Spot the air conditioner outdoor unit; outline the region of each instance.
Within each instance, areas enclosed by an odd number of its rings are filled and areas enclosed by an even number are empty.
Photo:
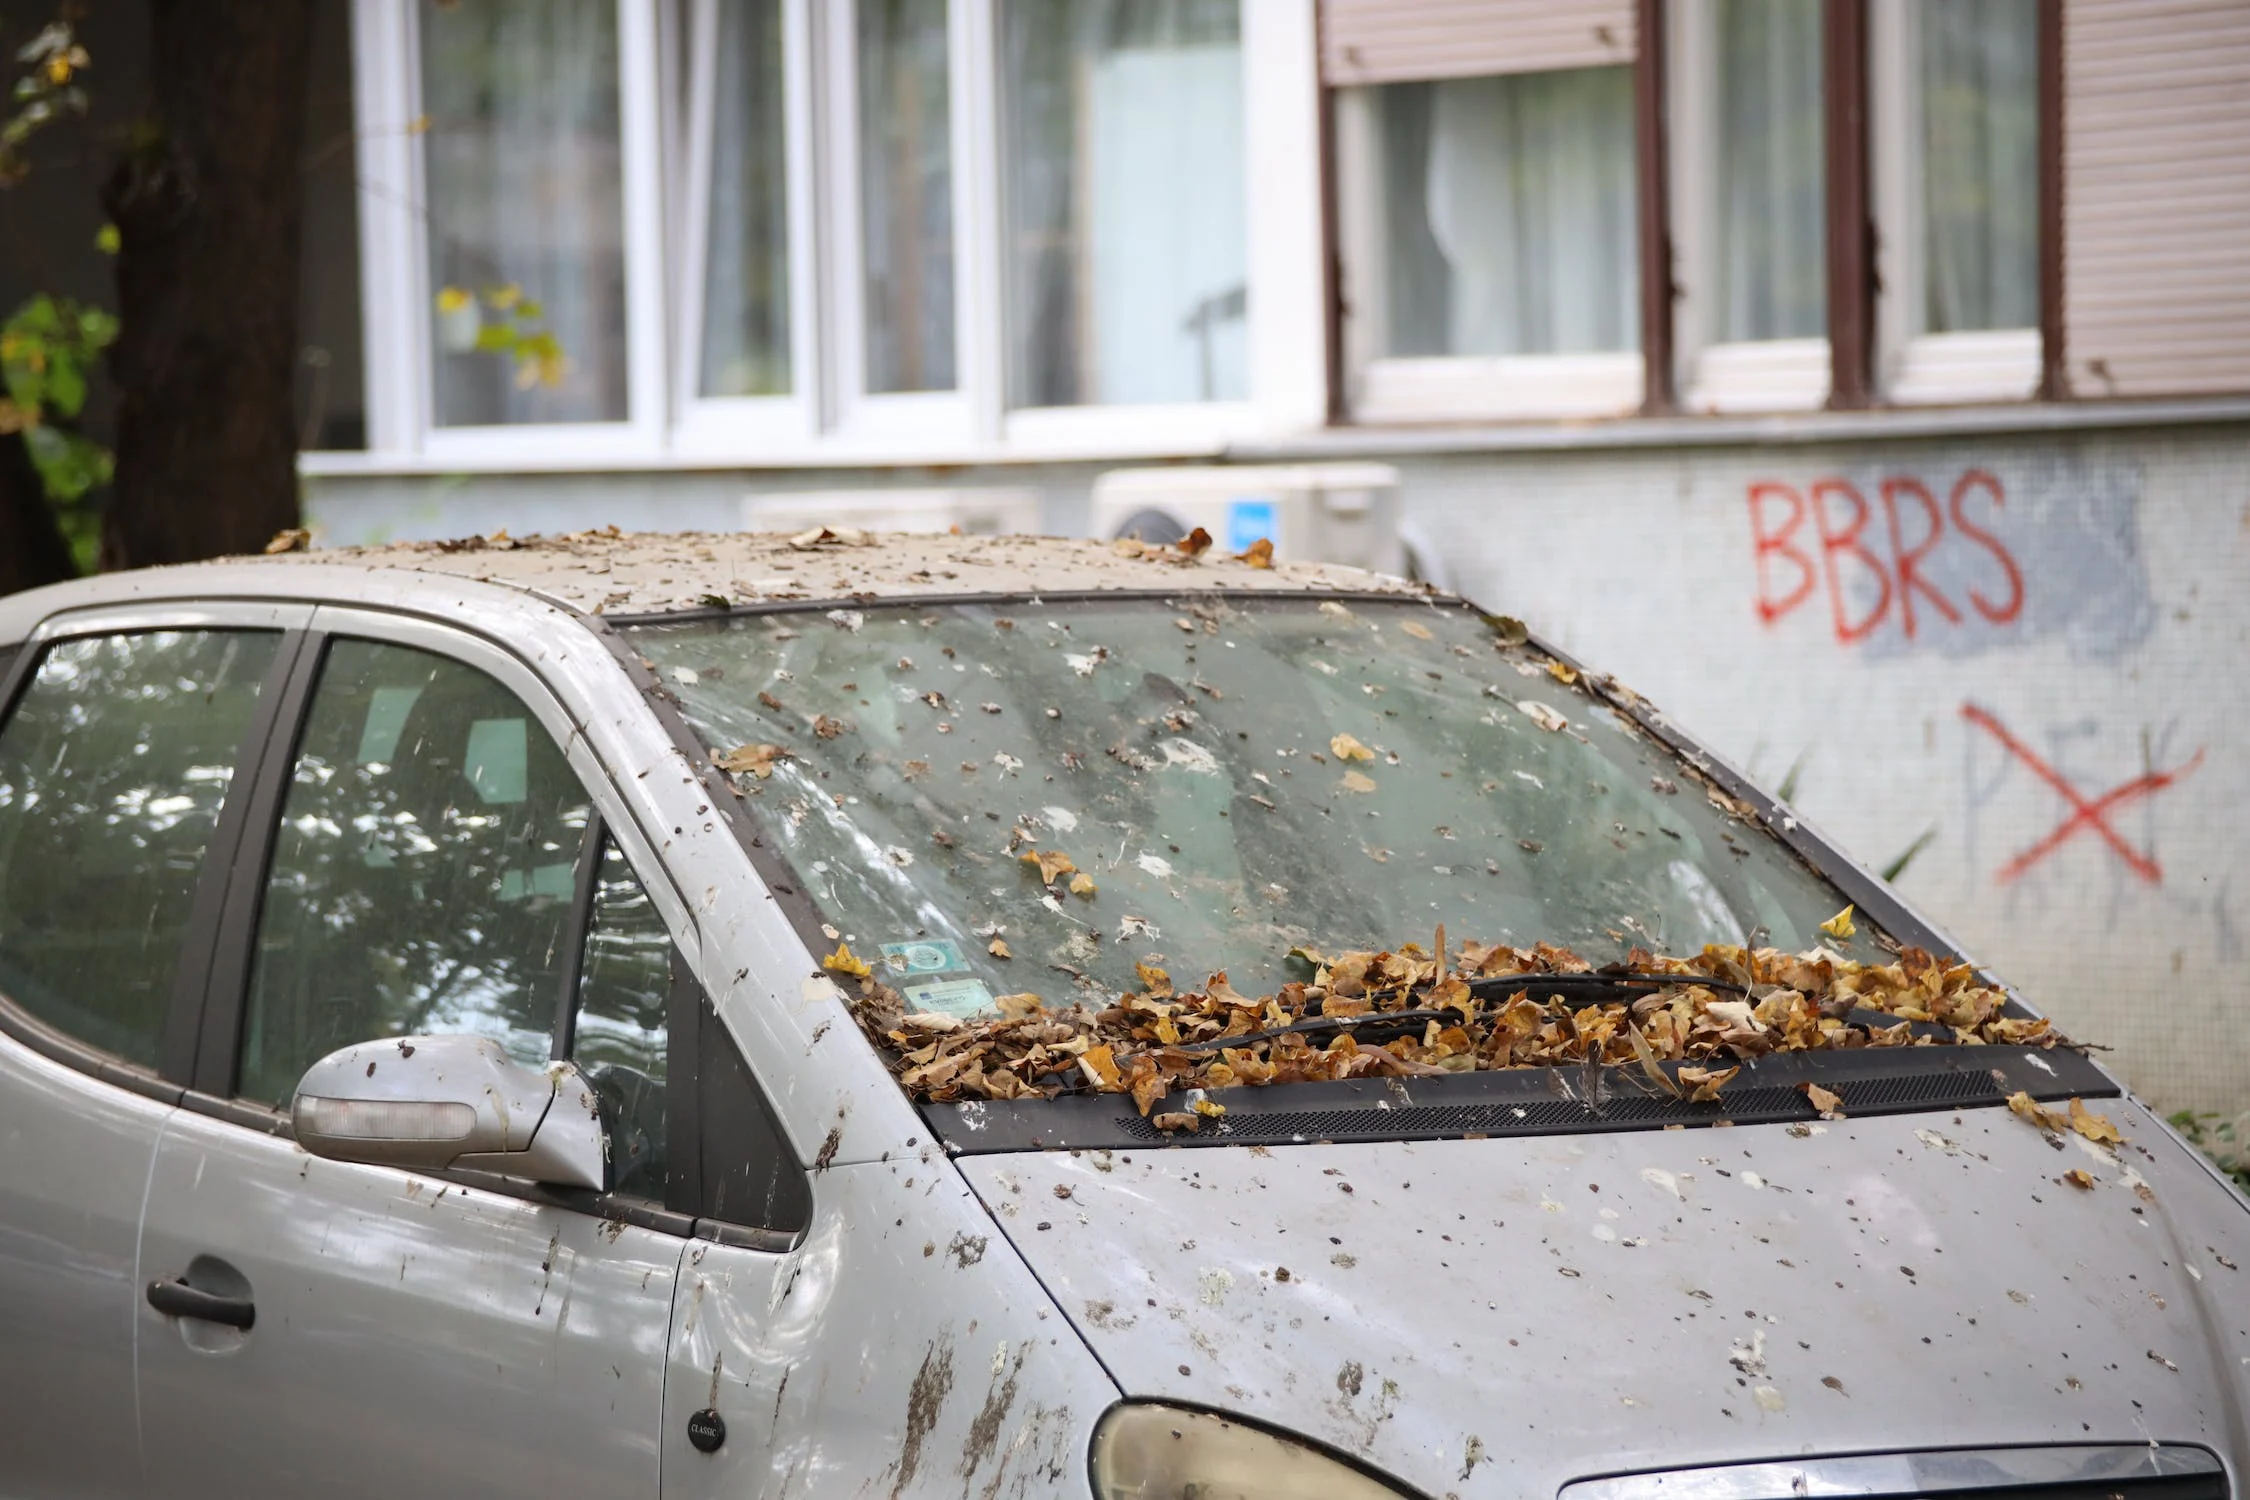
[[[1042,528],[1042,499],[1036,490],[1009,488],[902,489],[752,493],[742,501],[740,513],[743,530],[797,532],[823,527],[941,534],[956,530],[971,535],[1039,532]]]
[[[1409,563],[1399,530],[1398,473],[1390,466],[1365,462],[1276,466],[1151,467],[1108,471],[1097,478],[1093,493],[1093,528],[1103,538],[1137,537],[1146,542],[1166,544],[1202,527],[1223,551],[1240,552],[1262,536],[1273,542],[1277,559],[1345,564],[1403,576]]]

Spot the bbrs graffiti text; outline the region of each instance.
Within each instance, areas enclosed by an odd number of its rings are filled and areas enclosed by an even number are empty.
[[[1971,468],[1952,482],[1943,501],[1922,479],[1908,475],[1885,477],[1876,485],[1873,500],[1846,478],[1822,478],[1802,487],[1771,480],[1751,483],[1747,492],[1757,585],[1756,610],[1770,626],[1825,593],[1835,638],[1844,645],[1866,640],[1891,620],[1909,641],[1920,632],[2009,625],[2022,614],[2025,598],[2024,573],[1996,530],[2007,504],[2001,482],[1987,471]]]

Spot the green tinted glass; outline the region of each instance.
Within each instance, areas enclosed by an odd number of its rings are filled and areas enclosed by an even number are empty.
[[[271,631],[163,631],[61,642],[48,650],[0,737],[0,990],[24,1009],[82,1041],[147,1067],[158,1062],[180,949],[209,844],[280,635]]]

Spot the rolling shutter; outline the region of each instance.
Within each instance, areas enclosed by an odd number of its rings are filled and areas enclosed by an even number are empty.
[[[1342,86],[1500,74],[1540,72],[1629,63],[1637,54],[1633,0],[1595,0],[1584,4],[1556,5],[1549,0],[1320,0],[1322,81]]]
[[[2064,0],[2063,174],[2065,351],[2071,390],[2083,397],[2250,391],[2250,150],[2250,8],[2236,0]]]

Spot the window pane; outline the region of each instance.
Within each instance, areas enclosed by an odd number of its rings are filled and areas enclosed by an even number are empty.
[[[860,0],[857,10],[859,140],[867,391],[883,392],[951,389],[954,385],[954,264],[946,0]]]
[[[147,1067],[158,1063],[177,960],[205,857],[265,677],[279,648],[277,632],[154,632],[63,642],[48,650],[0,737],[0,990],[23,1009],[86,1043]]]
[[[1930,332],[2030,327],[2037,325],[2037,0],[1948,0],[1919,8],[1925,243],[1923,328]]]
[[[1019,406],[1240,399],[1247,391],[1242,71],[1237,0],[1007,0],[1002,12],[1009,400]]]
[[[438,425],[617,420],[627,415],[626,334],[615,0],[424,0],[420,13],[428,235],[434,323],[433,417]]]
[[[614,1190],[661,1201],[665,1197],[667,1012],[673,950],[670,934],[616,845],[605,840],[585,949],[572,1056],[599,1096],[610,1143]]]
[[[700,389],[707,396],[786,395],[792,388],[783,38],[780,0],[720,0],[714,78],[712,168],[704,291]]]
[[[1365,208],[1381,227],[1385,262],[1353,277],[1380,301],[1367,314],[1379,330],[1374,352],[1396,355],[1503,355],[1632,350],[1638,347],[1635,149],[1631,68],[1605,67],[1548,73],[1394,84],[1371,89],[1378,123],[1380,180]]]
[[[1717,106],[1719,115],[1717,340],[1723,342],[1826,336],[1824,121],[1820,0],[1719,0]]]
[[[554,741],[514,695],[481,672],[424,651],[341,639],[328,651],[287,796],[262,908],[243,1046],[240,1092],[276,1105],[289,1100],[304,1069],[332,1050],[354,1042],[407,1034],[470,1033],[499,1040],[518,1061],[543,1066],[549,1057],[579,854],[588,812],[587,797]]]
[[[296,407],[301,449],[360,449],[366,446],[356,152],[349,6],[314,6],[302,176],[304,194],[298,294],[299,352]]]

